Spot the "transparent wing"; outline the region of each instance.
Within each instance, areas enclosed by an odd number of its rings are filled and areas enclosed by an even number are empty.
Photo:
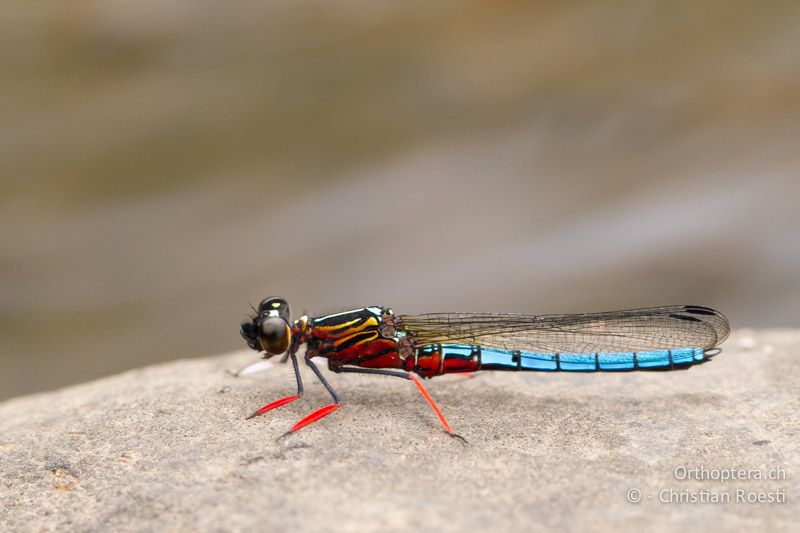
[[[398,317],[399,329],[414,337],[419,345],[440,343],[476,344],[500,349],[550,353],[607,353],[671,349],[698,347],[708,351],[723,342],[728,336],[730,329],[728,321],[721,313],[706,307],[685,305],[583,314],[533,316],[529,315],[480,313],[437,313],[418,315],[402,315]]]

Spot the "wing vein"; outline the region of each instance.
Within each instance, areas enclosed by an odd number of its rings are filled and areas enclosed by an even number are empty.
[[[536,352],[579,353],[605,353],[673,349],[691,347],[699,347],[709,351],[727,338],[730,328],[728,321],[722,314],[712,309],[698,306],[667,306],[661,307],[597,313],[566,315],[531,315],[484,313],[435,313],[419,315],[402,315],[398,317],[400,329],[413,336],[419,345],[438,343],[454,343],[475,344],[502,349]]]

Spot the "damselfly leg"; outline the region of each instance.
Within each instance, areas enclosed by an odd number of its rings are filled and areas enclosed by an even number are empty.
[[[296,395],[289,396],[279,399],[261,407],[246,418],[247,420],[265,413],[273,409],[283,406],[302,397],[304,390],[302,381],[296,356],[296,348],[289,350],[284,358],[285,361],[286,357],[291,358],[295,374],[297,386],[297,391]]]
[[[419,379],[411,373],[400,371],[361,368],[359,367],[345,367],[337,368],[336,372],[343,372],[354,373],[389,376],[403,378],[411,381],[415,384],[422,395],[437,416],[445,432],[452,437],[459,439],[466,444],[467,441],[461,436],[453,432],[449,424],[441,411],[433,399],[424,387]]]
[[[279,437],[278,440],[307,426],[325,417],[337,409],[341,406],[341,401],[339,395],[327,381],[317,366],[313,362],[310,357],[306,356],[305,359],[306,364],[310,367],[320,381],[330,394],[334,402],[315,411],[309,414],[299,421],[287,432]],[[296,362],[295,369],[297,369]]]

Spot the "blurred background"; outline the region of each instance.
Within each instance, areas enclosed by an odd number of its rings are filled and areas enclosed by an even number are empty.
[[[273,294],[287,297],[296,313],[322,314],[361,305],[387,305],[402,313],[438,311],[581,312],[678,303],[712,305],[727,313],[734,326],[798,326],[800,307],[800,8],[793,2],[501,2],[129,1],[41,2],[7,0],[0,5],[0,386],[1,398],[78,382],[150,363],[246,348],[237,331],[251,304]]]

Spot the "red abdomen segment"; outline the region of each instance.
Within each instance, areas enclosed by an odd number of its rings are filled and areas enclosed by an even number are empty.
[[[408,371],[412,371],[423,377],[428,378],[443,374],[473,372],[480,370],[480,353],[477,346],[458,346],[448,345],[446,355],[441,344],[433,344],[416,349],[414,356],[406,358],[404,368]]]
[[[403,362],[399,355],[399,348],[394,338],[382,336],[381,330],[383,309],[376,307],[370,307],[314,319],[309,325],[308,334],[308,350],[315,356],[327,357],[331,368],[347,365],[359,366],[366,368],[403,368]]]

